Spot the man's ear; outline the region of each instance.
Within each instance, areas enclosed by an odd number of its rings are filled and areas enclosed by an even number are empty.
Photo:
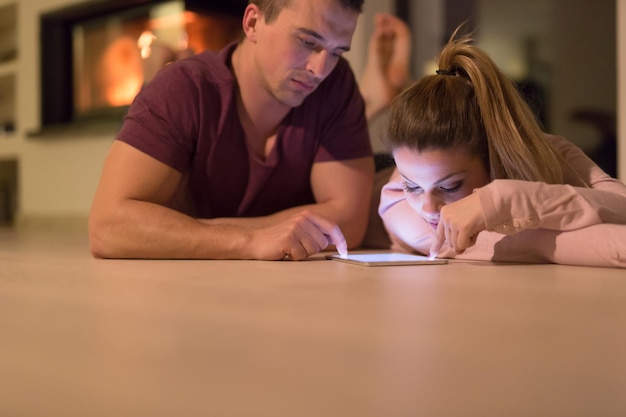
[[[253,43],[256,43],[257,39],[257,25],[261,19],[263,19],[262,13],[259,9],[257,5],[253,4],[249,4],[245,9],[242,21],[243,29],[245,35],[248,40]]]

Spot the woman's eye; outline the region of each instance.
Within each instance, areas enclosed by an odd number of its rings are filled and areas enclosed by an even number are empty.
[[[414,193],[421,192],[421,187],[417,186],[411,185],[404,183],[403,186],[404,191],[408,193]]]
[[[453,193],[458,191],[463,185],[463,184],[464,183],[460,182],[451,187],[440,187],[441,190],[447,193]]]

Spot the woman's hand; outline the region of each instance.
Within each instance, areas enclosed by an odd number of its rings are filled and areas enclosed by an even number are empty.
[[[458,253],[462,253],[466,249],[475,244],[479,232],[485,230],[486,226],[479,197],[477,194],[473,193],[453,203],[445,205],[441,208],[439,221],[436,232],[436,238],[430,249],[430,257],[436,257],[445,242]]]

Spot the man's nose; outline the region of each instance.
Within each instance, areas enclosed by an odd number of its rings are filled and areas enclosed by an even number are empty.
[[[328,51],[322,49],[311,54],[307,63],[307,71],[308,71],[317,78],[324,78],[329,73],[330,69],[330,62],[329,55]]]

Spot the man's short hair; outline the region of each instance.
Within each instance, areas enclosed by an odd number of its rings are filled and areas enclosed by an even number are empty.
[[[256,4],[263,13],[266,22],[270,23],[277,18],[281,10],[286,7],[289,6],[292,0],[249,0],[249,4]],[[356,12],[357,13],[362,13],[363,9],[364,0],[334,0],[336,1],[345,8]],[[317,0],[310,0],[313,1]]]

